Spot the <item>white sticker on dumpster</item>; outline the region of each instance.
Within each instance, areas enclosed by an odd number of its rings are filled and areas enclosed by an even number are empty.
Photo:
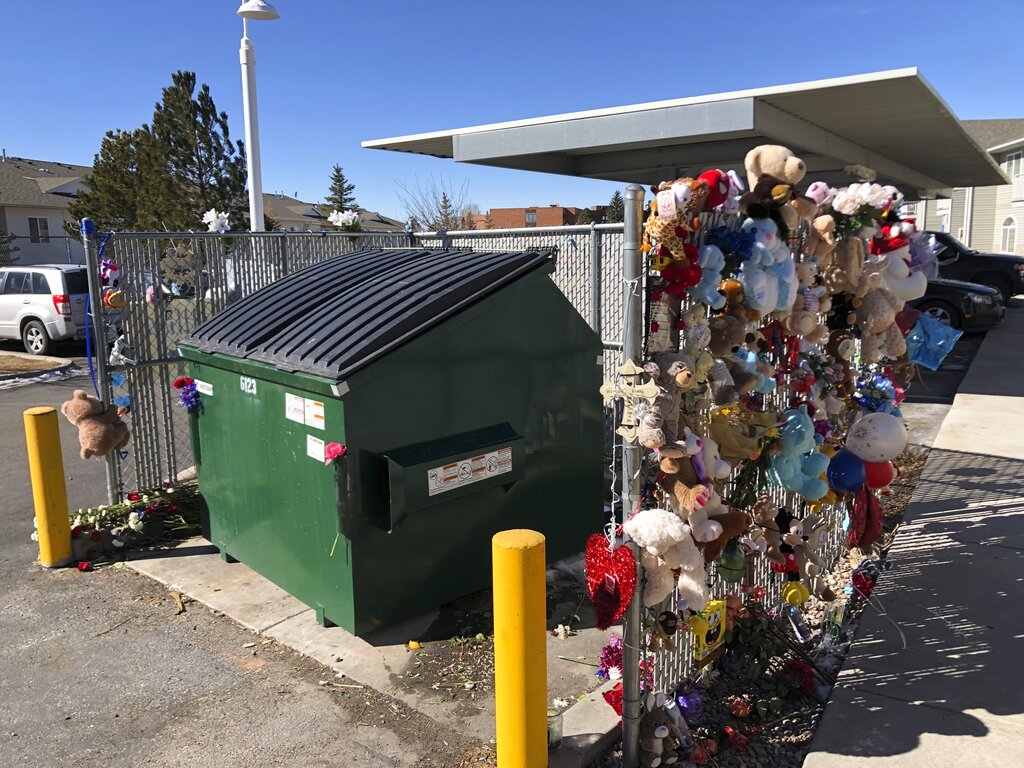
[[[286,417],[287,419],[300,424],[304,424],[305,416],[305,401],[303,397],[288,393],[285,394]]]
[[[200,395],[213,396],[213,384],[198,379],[194,379],[196,390]]]
[[[325,427],[324,402],[309,399],[305,399],[304,406],[304,415],[305,425],[311,427],[323,430]]]
[[[512,447],[506,447],[495,451],[464,459],[428,470],[428,492],[430,497],[499,475],[512,472]]]
[[[307,443],[306,448],[307,456],[321,462],[325,462],[325,444],[323,440],[312,435],[307,435]]]

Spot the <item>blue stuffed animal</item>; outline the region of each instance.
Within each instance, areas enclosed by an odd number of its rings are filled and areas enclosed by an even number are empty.
[[[820,478],[830,463],[828,457],[816,449],[821,438],[815,434],[814,426],[805,404],[784,413],[785,423],[780,432],[782,451],[771,458],[770,479],[785,489],[797,493],[809,501],[815,501],[823,497],[828,491],[827,483]]]
[[[721,250],[715,245],[705,245],[699,249],[698,263],[702,271],[701,281],[690,291],[691,297],[695,298],[713,310],[720,310],[725,304],[725,296],[719,292],[719,287],[722,281],[722,271],[725,266],[725,257]]]

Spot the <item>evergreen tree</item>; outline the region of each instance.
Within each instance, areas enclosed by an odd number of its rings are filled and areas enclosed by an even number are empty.
[[[490,210],[489,209],[485,216],[484,221],[484,229],[493,229],[493,222]]]
[[[610,223],[621,223],[624,219],[624,199],[620,191],[616,190],[613,195],[606,210],[606,220]]]
[[[595,219],[594,212],[589,209],[585,208],[579,211],[575,223],[581,225],[594,223]]]
[[[438,216],[437,229],[447,231],[457,231],[459,223],[459,217],[446,191],[442,193],[440,204],[438,210]]]
[[[172,74],[172,85],[163,89],[162,101],[156,104],[151,127],[146,126],[158,148],[159,158],[167,176],[167,185],[161,189],[145,187],[152,196],[150,203],[161,213],[163,228],[170,230],[192,230],[204,211],[213,208],[231,214],[232,229],[243,229],[248,217],[246,187],[247,174],[243,142],[232,143],[229,133],[227,113],[217,111],[208,85],[203,84],[196,95],[196,73],[180,71]]]
[[[148,183],[144,176],[154,164],[140,157],[153,149],[149,134],[141,128],[131,131],[108,131],[102,140],[99,153],[95,155],[92,170],[84,179],[87,188],[79,192],[69,205],[70,221],[64,225],[69,236],[77,236],[79,229],[78,220],[89,217],[94,220],[99,231],[135,231],[152,228],[153,221],[142,222],[144,212],[140,212],[140,205],[144,196],[143,189]]]
[[[335,164],[332,170],[329,194],[326,199],[327,206],[339,211],[350,210],[359,210],[354,194],[354,184],[348,181],[341,165]]]
[[[242,142],[231,143],[226,113],[217,111],[208,86],[204,84],[196,94],[196,74],[178,71],[172,75],[172,84],[163,89],[161,102],[156,104],[152,124],[130,131],[110,131],[104,138],[91,171],[84,180],[87,187],[68,208],[73,221],[86,217],[93,218],[99,230],[137,231],[144,230],[186,231],[202,229],[201,215],[211,208],[229,213],[232,229],[246,229],[248,216],[245,157]],[[69,234],[77,234],[77,224],[68,223]]]

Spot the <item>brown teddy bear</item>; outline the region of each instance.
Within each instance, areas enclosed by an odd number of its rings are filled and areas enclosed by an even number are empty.
[[[128,444],[130,437],[128,428],[114,408],[106,408],[103,403],[89,395],[84,390],[75,390],[72,399],[62,404],[61,411],[71,424],[78,427],[81,449],[80,454],[83,459],[105,456],[114,450],[119,450]]]
[[[824,342],[828,334],[828,328],[818,322],[818,316],[827,313],[831,308],[831,300],[823,286],[817,285],[818,265],[813,257],[795,265],[799,286],[796,298],[789,314],[783,320],[783,326],[787,334],[799,336],[809,342],[818,345]]]
[[[826,214],[813,219],[809,228],[807,236],[804,242],[802,252],[805,257],[818,257],[819,268],[823,270],[831,264],[832,256],[837,244],[835,233],[836,225],[834,218]]]
[[[709,520],[707,507],[716,494],[710,480],[701,482],[690,456],[664,457],[659,462],[660,473],[656,481],[666,501],[674,512],[689,524],[694,539],[698,542],[715,540],[723,530],[719,523]]]
[[[830,294],[846,293],[856,297],[862,297],[869,291],[882,285],[883,276],[877,269],[869,268],[866,263],[866,252],[864,241],[858,237],[848,237],[840,241],[832,255],[832,260],[828,267],[822,270],[823,279]]]
[[[663,352],[655,355],[652,361],[645,364],[644,370],[659,387],[661,391],[654,404],[646,408],[638,432],[638,439],[641,445],[661,451],[662,455],[680,456],[687,452],[686,436],[679,431],[680,406],[682,393],[696,386],[695,365],[692,357],[679,353]]]
[[[721,315],[710,319],[711,337],[709,350],[717,363],[723,363],[732,381],[732,385],[722,385],[715,390],[714,395],[716,405],[726,405],[737,401],[739,396],[751,392],[759,381],[756,372],[749,372],[735,357],[735,353],[739,351],[746,339],[746,330],[742,321],[731,315]]]
[[[842,369],[843,375],[835,384],[837,396],[845,398],[853,394],[855,381],[855,372],[852,363],[856,350],[854,336],[849,330],[841,329],[831,331],[825,348],[832,361]]]
[[[751,508],[751,515],[754,525],[760,527],[767,545],[765,556],[769,561],[782,565],[785,561],[785,557],[780,548],[782,544],[782,535],[777,519],[781,509],[767,496],[760,496]]]
[[[871,290],[863,297],[856,311],[856,322],[862,333],[862,357],[865,363],[877,363],[884,357],[896,358],[905,353],[907,348],[905,339],[896,321],[896,316],[903,308],[904,302],[886,288],[879,287]]]
[[[756,218],[771,217],[778,226],[779,234],[783,241],[788,240],[789,230],[797,226],[800,216],[796,207],[787,204],[796,192],[794,188],[806,175],[806,164],[787,148],[779,145],[760,145],[751,150],[744,159],[750,190],[740,198],[740,210]]]
[[[719,289],[726,299],[724,314],[736,317],[743,323],[759,322],[763,316],[762,312],[748,307],[745,303],[745,297],[743,285],[740,281],[734,278],[724,279]]]
[[[752,524],[752,517],[745,512],[733,509],[728,511],[709,515],[709,520],[719,523],[722,527],[722,533],[713,541],[697,544],[698,549],[702,550],[706,565],[716,561],[729,541],[745,533]]]

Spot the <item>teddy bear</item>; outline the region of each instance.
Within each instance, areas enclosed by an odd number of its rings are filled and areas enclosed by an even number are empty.
[[[703,559],[693,539],[691,529],[676,513],[666,509],[648,509],[639,511],[623,524],[623,532],[641,548],[641,562],[647,574],[642,601],[649,607],[659,604],[681,585],[682,589],[681,595],[702,607],[701,596],[706,600],[706,576]]]
[[[829,587],[821,575],[824,563],[821,557],[817,554],[819,550],[827,546],[829,536],[827,522],[823,520],[821,516],[814,512],[810,512],[803,517],[802,524],[803,533],[802,540],[794,548],[799,569],[812,595],[822,601],[831,601],[836,599],[836,595]]]
[[[747,513],[739,510],[729,509],[728,511],[709,515],[709,518],[722,526],[723,532],[712,541],[697,544],[698,549],[702,550],[705,564],[709,564],[717,560],[729,541],[745,534],[752,524],[752,517]]]
[[[657,707],[646,712],[641,719],[639,731],[640,763],[643,768],[656,768],[678,762],[678,756],[672,747],[670,739],[672,722],[663,708]]]
[[[903,308],[904,302],[885,287],[877,287],[867,292],[860,301],[860,305],[855,312],[856,322],[861,331],[861,356],[864,362],[871,363],[879,362],[884,357],[897,358],[907,350],[905,339],[896,321],[896,316]]]
[[[100,401],[81,390],[75,390],[72,399],[62,403],[61,411],[71,424],[77,426],[81,448],[80,453],[82,459],[107,456],[111,451],[123,449],[130,441],[130,434],[127,426],[118,414],[116,408],[108,408]]]
[[[782,543],[780,530],[776,521],[780,508],[766,495],[762,495],[755,502],[750,511],[754,526],[761,531],[766,544],[765,553],[766,559],[775,564],[781,564],[786,562],[780,548]]]
[[[790,313],[783,319],[783,326],[787,334],[799,336],[812,344],[818,345],[825,341],[828,333],[828,327],[818,322],[818,315],[827,313],[831,308],[831,301],[824,286],[817,284],[818,264],[813,256],[795,265],[795,269],[799,287],[796,300],[792,306]]]
[[[740,198],[740,210],[756,216],[768,215],[777,223],[782,240],[788,239],[790,230],[798,224],[799,216],[796,208],[786,205],[793,196],[795,187],[806,175],[806,165],[787,148],[779,145],[759,145],[747,153],[744,164],[747,172],[749,191]]]
[[[827,457],[817,450],[816,433],[806,405],[802,405],[797,409],[790,409],[784,413],[784,424],[780,429],[781,446],[780,451],[771,457],[769,476],[773,482],[785,489],[799,494],[808,501],[814,501],[824,496],[828,489],[828,485],[819,478],[826,471],[829,462]]]
[[[708,519],[709,513],[725,511],[709,477],[700,477],[691,456],[669,457],[661,457],[659,464],[660,472],[657,479],[657,483],[672,510],[689,524],[694,539],[698,541],[711,541],[722,533],[721,525]]]
[[[802,247],[802,254],[807,257],[814,257],[818,259],[819,268],[823,270],[831,264],[832,256],[837,244],[835,232],[836,224],[834,217],[828,214],[824,214],[816,217],[812,220]]]
[[[824,349],[834,365],[840,368],[840,375],[834,377],[833,382],[837,395],[844,398],[848,397],[853,394],[855,381],[855,371],[852,363],[856,350],[856,344],[852,332],[844,329],[831,331]]]
[[[691,289],[690,296],[704,304],[712,310],[720,310],[725,304],[725,297],[719,291],[719,287],[722,281],[722,271],[725,266],[725,257],[721,250],[715,245],[704,245],[699,249],[697,262],[701,269],[701,281]]]
[[[746,303],[745,293],[743,284],[739,279],[729,278],[721,282],[720,291],[725,298],[724,314],[736,317],[744,324],[760,321],[763,315],[759,310],[749,307]]]
[[[729,315],[721,315],[710,319],[711,335],[709,350],[715,360],[715,366],[722,364],[733,382],[729,385],[724,384],[714,389],[714,397],[716,405],[723,405],[738,401],[739,396],[750,392],[757,383],[757,374],[746,371],[742,364],[734,355],[741,349],[746,337],[744,325],[736,317]]]
[[[776,263],[777,225],[768,218],[748,218],[741,224],[741,230],[754,236],[754,242],[750,257],[741,264],[739,272],[739,280],[743,288],[744,306],[752,310],[757,310],[762,316],[776,310],[779,301],[778,278],[769,272]]]
[[[770,350],[768,343],[759,331],[747,332],[744,343],[735,355],[742,365],[744,370],[756,376],[756,382],[752,391],[762,394],[770,394],[776,390],[776,368],[767,361]]]
[[[680,405],[683,392],[696,386],[694,361],[686,354],[670,352],[662,352],[654,355],[653,360],[645,364],[644,371],[659,387],[660,392],[654,403],[645,407],[638,434],[640,444],[650,449],[659,450],[665,455],[683,455],[686,449],[685,436],[678,431]]]
[[[861,297],[874,288],[882,285],[882,273],[876,269],[867,269],[864,241],[858,237],[848,237],[839,241],[833,253],[832,263],[821,271],[827,290],[832,295],[846,293],[856,297]]]

